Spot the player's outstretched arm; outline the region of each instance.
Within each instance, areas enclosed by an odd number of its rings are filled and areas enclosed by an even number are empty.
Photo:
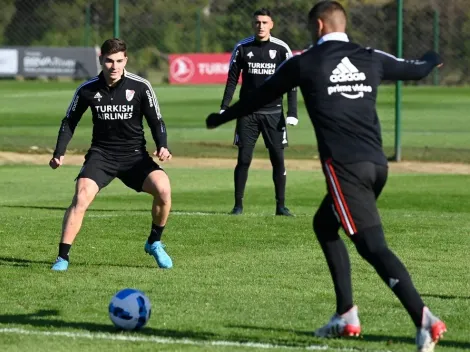
[[[232,120],[245,116],[255,111],[270,102],[278,98],[290,90],[299,85],[300,81],[300,75],[299,62],[296,57],[284,62],[275,73],[271,76],[259,87],[248,96],[241,99],[230,107],[222,114],[215,113],[208,116],[206,120],[206,124],[207,128],[214,128]]]
[[[53,169],[55,169],[63,164],[64,156],[68,145],[73,136],[76,127],[88,107],[88,103],[82,94],[82,85],[76,91],[69,106],[65,116],[62,121],[59,131],[55,149],[53,153],[53,156],[48,165]]]
[[[439,55],[433,51],[429,51],[417,60],[412,60],[396,58],[395,56],[379,50],[374,50],[374,53],[381,62],[383,69],[382,79],[387,80],[419,80],[427,76],[434,68],[442,65],[442,61]]]

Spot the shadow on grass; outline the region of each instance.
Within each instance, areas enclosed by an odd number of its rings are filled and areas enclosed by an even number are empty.
[[[398,343],[405,344],[415,345],[415,341],[414,337],[396,336],[368,334],[361,334],[357,341],[374,342],[381,342],[390,345]],[[263,327],[251,325],[228,325],[225,327],[232,328],[254,330],[267,331],[283,333],[291,333],[295,334],[299,336],[309,336],[313,337],[313,331],[302,331],[290,329]],[[466,349],[470,349],[470,342],[454,341],[447,340],[443,339],[437,344],[444,347]],[[354,340],[354,337],[347,337],[348,340]]]
[[[60,319],[58,310],[40,310],[34,313],[26,314],[0,314],[0,328],[5,326],[1,324],[10,324],[9,328],[17,327],[19,325],[24,326],[24,328],[33,327],[45,329],[50,328],[46,332],[55,333],[52,329],[56,329],[58,333],[63,332],[75,333],[72,329],[81,330],[76,333],[92,333],[101,334],[105,333],[114,334],[119,334],[124,333],[131,338],[148,337],[172,339],[167,343],[178,343],[194,345],[198,343],[212,345],[225,345],[229,346],[232,343],[236,344],[235,347],[241,347],[245,344],[252,349],[258,344],[262,344],[261,350],[266,350],[265,344],[273,344],[278,348],[304,347],[306,345],[280,339],[278,341],[270,339],[268,343],[261,338],[238,335],[224,336],[210,332],[200,331],[184,330],[162,329],[147,327],[137,331],[126,332],[115,328],[111,321],[107,324],[84,322],[71,322]],[[159,341],[164,344],[166,341]]]
[[[452,295],[433,294],[429,293],[424,293],[426,294],[421,294],[422,297],[436,298],[444,300],[457,300],[455,299],[464,300],[470,300],[470,296]]]
[[[49,210],[55,210],[66,211],[68,207],[49,206],[29,205],[0,205],[0,208],[9,208],[26,209]],[[172,209],[170,213],[193,215],[227,215],[229,211],[225,212],[204,210],[198,210],[196,211]],[[128,209],[124,208],[118,209],[112,209],[90,208],[86,212],[127,212],[125,213],[134,212],[142,212],[149,213],[151,207],[144,209]]]
[[[34,260],[17,258],[9,257],[0,257],[0,266],[10,266],[29,267],[38,264],[43,265],[49,267],[52,265],[53,260],[49,261]],[[134,268],[142,268],[157,269],[156,265],[131,265],[111,263],[91,263],[75,262],[75,261],[70,265],[76,266],[99,267],[111,267]]]
[[[60,319],[58,310],[40,310],[36,312],[28,314],[10,314],[0,315],[0,324],[6,324],[25,325],[44,328],[69,329],[73,329],[86,330],[87,332],[106,333],[121,333],[122,331],[115,328],[111,321],[107,324],[103,324],[87,322],[69,322]],[[136,332],[139,335],[149,335],[163,337],[184,339],[187,338],[201,340],[212,340],[217,335],[207,332],[184,331],[165,329],[158,329],[146,327]]]

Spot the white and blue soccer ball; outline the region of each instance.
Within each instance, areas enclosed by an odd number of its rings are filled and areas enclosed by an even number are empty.
[[[149,319],[151,314],[151,303],[147,296],[141,291],[130,288],[126,288],[118,292],[113,296],[109,305],[109,316],[111,320],[117,328],[125,330],[137,330],[145,326]]]

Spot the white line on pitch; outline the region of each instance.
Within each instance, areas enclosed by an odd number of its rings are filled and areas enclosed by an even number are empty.
[[[253,342],[240,342],[219,340],[205,341],[192,340],[187,338],[181,339],[169,338],[153,336],[136,336],[102,333],[96,333],[86,332],[80,333],[76,332],[54,331],[29,330],[17,328],[1,328],[0,333],[7,334],[32,335],[50,336],[96,340],[124,341],[135,342],[145,342],[161,344],[174,344],[200,346],[222,346],[229,347],[252,348],[271,350],[276,349],[303,350],[318,351],[336,351],[353,352],[358,350],[354,348],[333,348],[326,345],[312,345],[304,347],[298,347],[285,345]],[[371,352],[388,352],[386,351],[376,351],[368,350]]]

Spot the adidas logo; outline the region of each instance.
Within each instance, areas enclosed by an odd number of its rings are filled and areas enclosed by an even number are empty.
[[[365,81],[366,77],[364,73],[359,71],[351,62],[348,57],[344,57],[334,70],[333,69],[332,74],[330,77],[330,81],[334,83],[344,82]]]
[[[94,98],[97,99],[101,99],[102,97],[100,93],[99,92],[95,94]]]
[[[254,55],[250,50],[249,54],[246,55],[251,59]]]

